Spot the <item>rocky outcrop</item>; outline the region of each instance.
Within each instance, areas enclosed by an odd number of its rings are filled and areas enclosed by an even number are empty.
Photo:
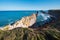
[[[23,18],[12,25],[8,25],[3,28],[0,29],[5,30],[10,30],[18,27],[27,28],[30,26],[32,26],[36,21],[36,16],[37,18],[36,14],[32,14],[31,16],[23,17]]]
[[[31,16],[24,17],[20,20],[16,22],[13,26],[15,27],[19,27],[28,28],[28,27],[33,25],[36,21],[36,14],[32,14]]]

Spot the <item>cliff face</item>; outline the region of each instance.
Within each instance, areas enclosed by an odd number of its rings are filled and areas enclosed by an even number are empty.
[[[33,25],[36,21],[36,14],[32,14],[31,16],[23,17],[23,18],[12,25],[8,25],[3,28],[0,29],[5,30],[7,30],[5,29],[9,30],[19,27],[25,28],[29,28],[28,27]]]
[[[56,18],[55,22],[55,26],[59,31],[60,29],[60,10],[50,10],[47,12],[51,15],[55,16]]]
[[[28,28],[28,27],[33,25],[36,21],[36,14],[32,14],[31,16],[24,17],[20,20],[16,22],[13,26],[15,27],[19,27]]]

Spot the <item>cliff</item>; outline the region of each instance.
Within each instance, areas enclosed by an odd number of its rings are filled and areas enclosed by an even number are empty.
[[[27,28],[33,25],[36,21],[36,16],[37,18],[36,14],[32,14],[32,15],[25,17],[24,17],[20,20],[19,20],[12,25],[8,25],[2,28],[0,28],[2,30],[11,30],[18,27]]]

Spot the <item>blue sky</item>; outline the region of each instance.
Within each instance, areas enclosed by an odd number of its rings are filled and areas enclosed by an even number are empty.
[[[60,0],[0,0],[0,10],[42,10],[55,9],[60,9]]]

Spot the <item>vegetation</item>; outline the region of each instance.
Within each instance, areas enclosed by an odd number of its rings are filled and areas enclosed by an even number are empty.
[[[52,29],[52,28],[45,30],[35,30],[31,28],[16,28],[12,30],[7,31],[9,30],[5,31],[0,30],[0,40],[59,40],[60,38],[60,31],[59,31],[56,29]]]

